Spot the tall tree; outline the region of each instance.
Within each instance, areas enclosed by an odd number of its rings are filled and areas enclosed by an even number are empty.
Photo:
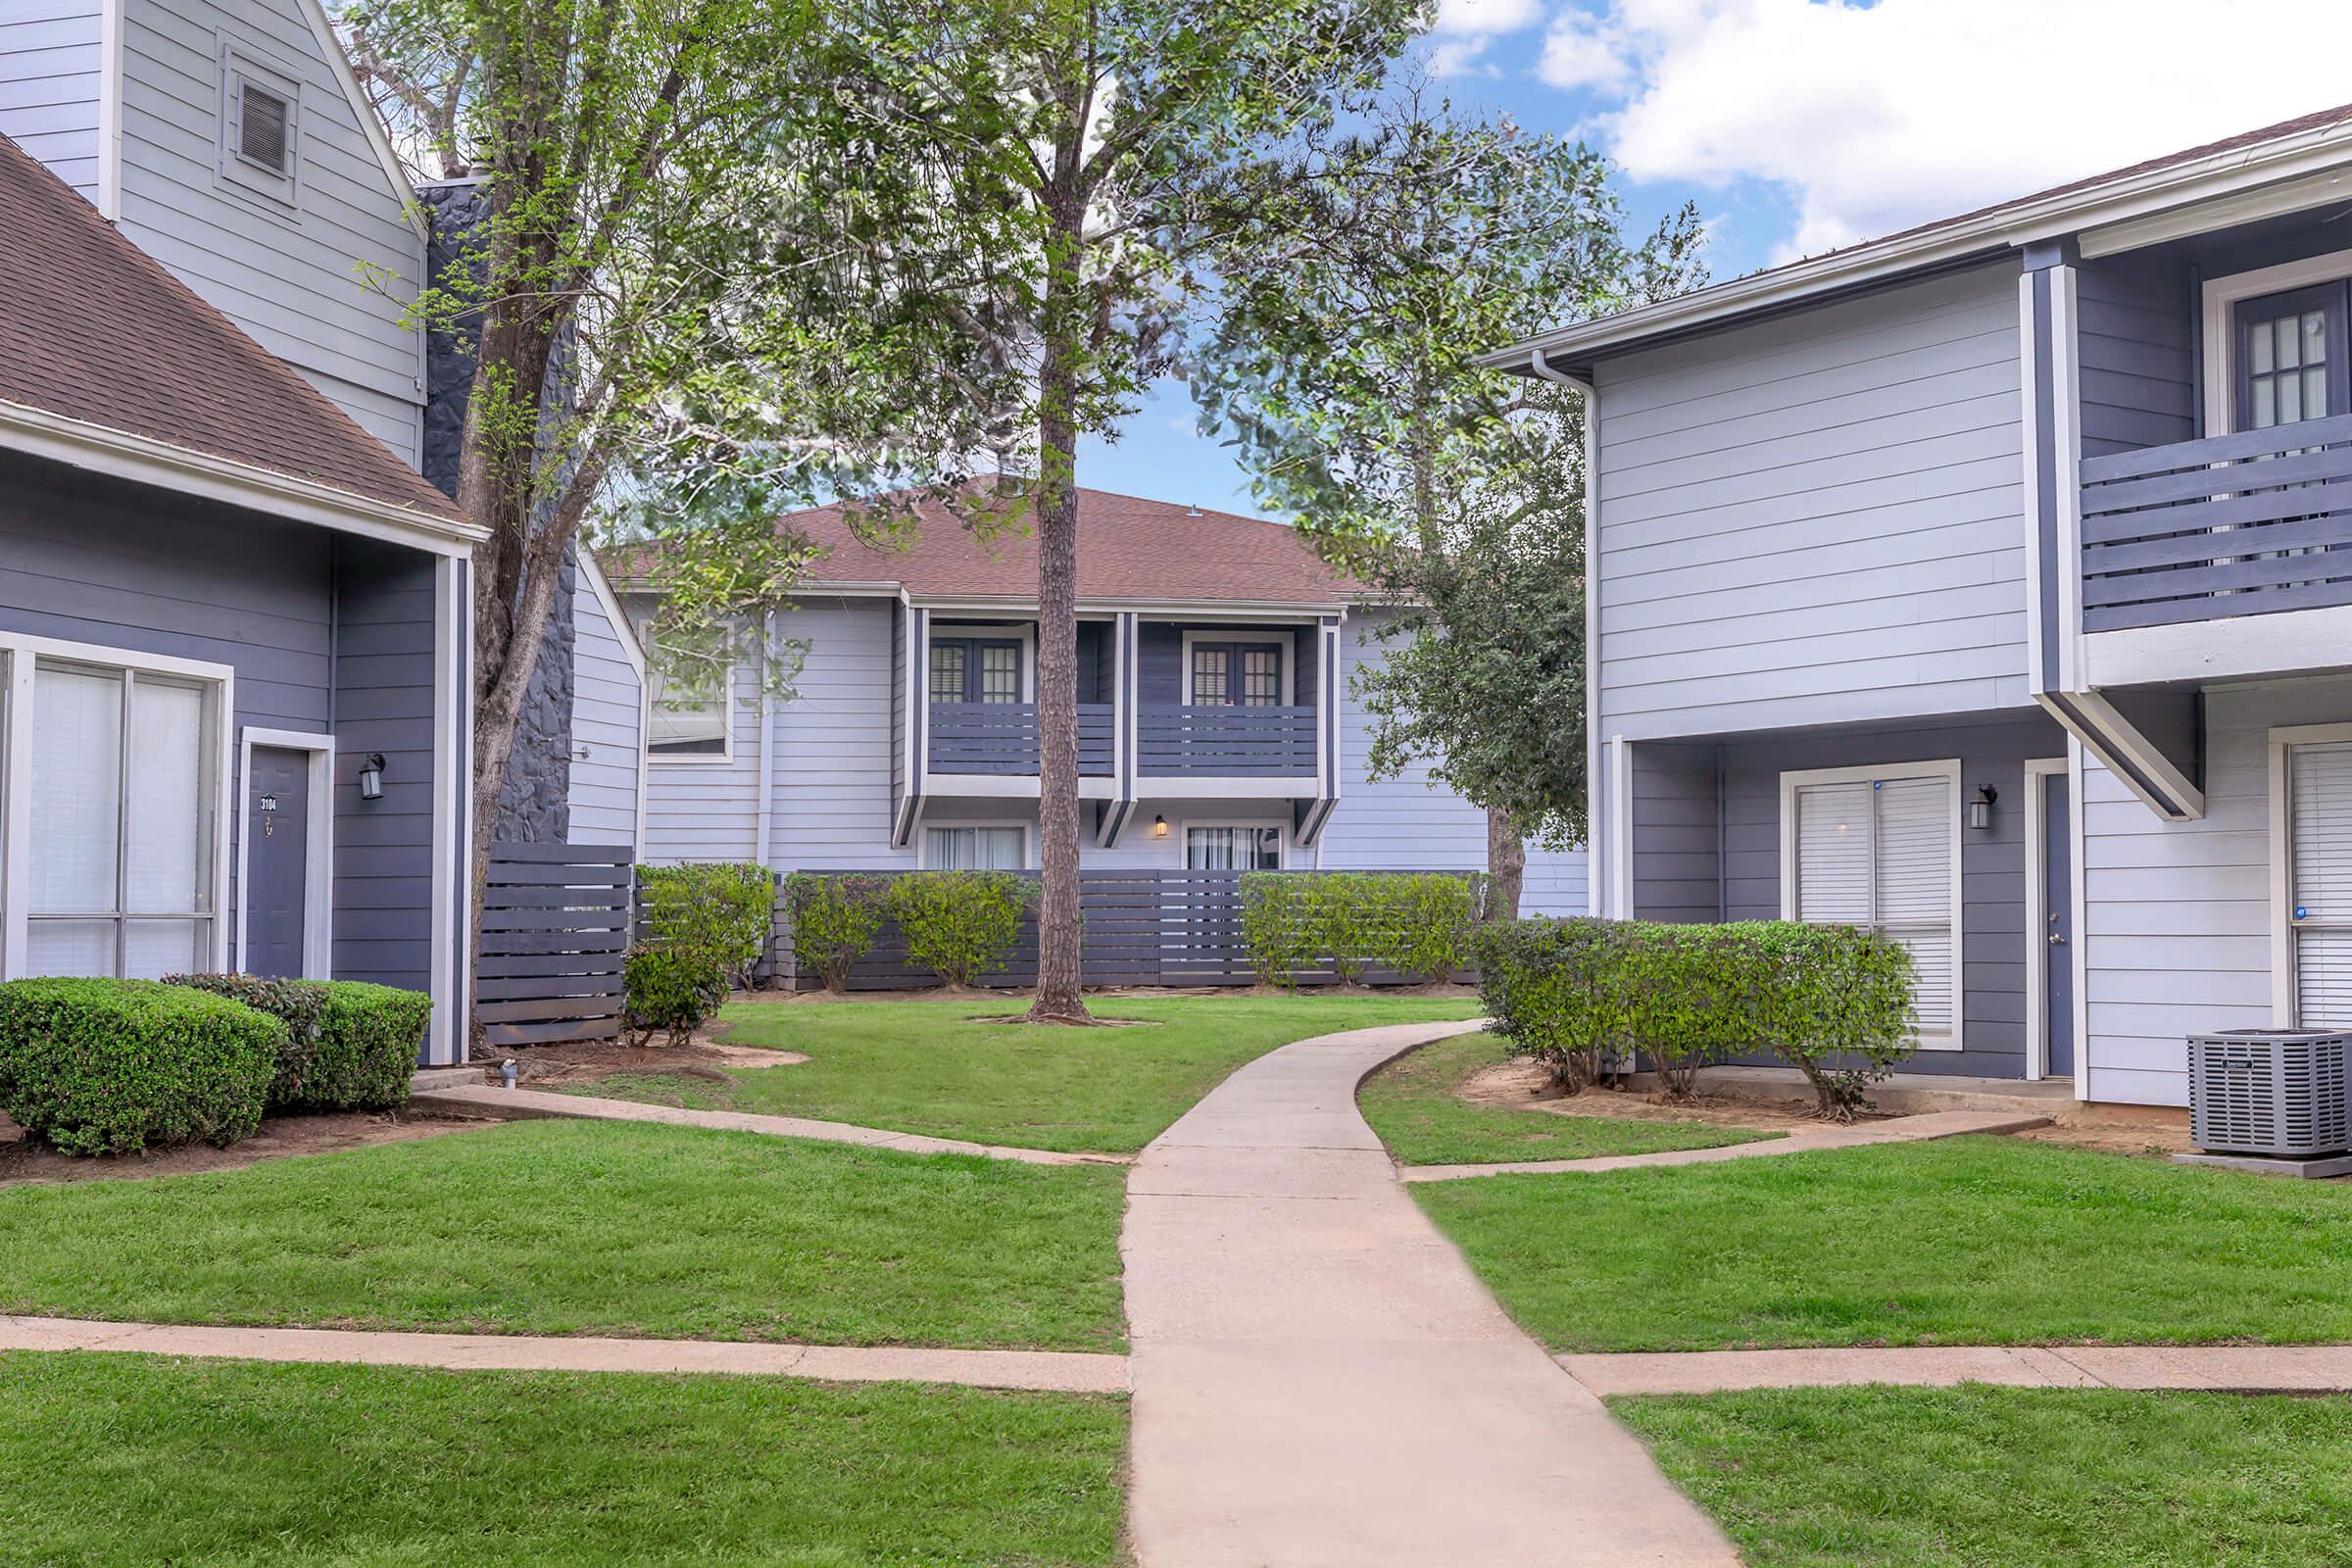
[[[1495,910],[1516,910],[1527,836],[1556,845],[1585,839],[1583,411],[1563,389],[1483,368],[1478,358],[1539,330],[1693,286],[1700,278],[1696,215],[1687,208],[1646,236],[1632,237],[1605,160],[1578,143],[1459,116],[1408,85],[1348,127],[1313,127],[1280,157],[1235,171],[1222,198],[1242,220],[1218,226],[1222,313],[1188,360],[1204,424],[1229,432],[1264,505],[1297,517],[1326,556],[1377,589],[1399,612],[1382,628],[1390,658],[1358,678],[1375,725],[1372,770],[1392,775],[1416,759],[1487,811]]]
[[[473,894],[478,903],[520,710],[568,547],[621,476],[700,465],[711,474],[692,520],[712,546],[698,556],[725,617],[755,614],[789,592],[807,553],[741,509],[770,500],[773,486],[730,486],[731,452],[824,427],[831,402],[872,390],[859,379],[898,339],[863,319],[858,328],[875,354],[853,364],[813,351],[849,296],[838,269],[794,267],[745,236],[785,210],[810,224],[834,196],[843,142],[832,109],[827,34],[812,0],[347,0],[340,15],[357,64],[405,148],[442,172],[479,178],[485,214],[466,237],[468,267],[453,268],[416,302],[416,321],[452,332],[473,347],[476,364],[462,435],[457,503],[490,533],[473,556]],[[745,398],[742,367],[771,357],[831,369],[805,382],[761,378],[757,401]]]
[[[853,412],[828,430],[844,471],[928,479],[927,493],[956,505],[979,494],[983,525],[1025,502],[1038,541],[1042,895],[1036,1021],[1081,1022],[1076,666],[1077,448],[1086,434],[1113,434],[1152,378],[1169,372],[1182,327],[1214,293],[1212,262],[1237,244],[1219,229],[1235,213],[1217,199],[1235,170],[1333,119],[1373,90],[1423,16],[1424,0],[840,0],[833,22],[841,122],[915,199],[857,243],[879,322],[906,314],[947,327],[942,359],[967,369],[948,379],[961,404],[945,421],[910,417],[904,400],[878,401],[861,423]],[[976,488],[956,484],[975,473],[995,476]]]

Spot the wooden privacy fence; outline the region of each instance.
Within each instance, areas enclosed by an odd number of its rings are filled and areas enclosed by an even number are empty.
[[[1257,979],[1243,939],[1241,872],[1236,870],[1080,870],[1082,919],[1081,981],[1087,986],[1249,986]],[[938,985],[937,975],[907,960],[905,941],[895,921],[885,919],[868,954],[853,967],[847,986],[854,991],[908,990]],[[1035,908],[1023,914],[1012,956],[1004,967],[979,977],[982,985],[1015,987],[1034,985],[1038,968]],[[1328,963],[1288,976],[1294,985],[1318,986],[1338,983],[1338,970]],[[1422,978],[1376,968],[1365,973],[1365,983],[1379,985],[1418,983]],[[812,991],[823,985],[812,969],[793,961],[794,988]],[[781,955],[791,958],[789,913],[780,909],[777,929]],[[1017,873],[1034,882],[1037,872]]]
[[[629,846],[549,845],[495,843],[479,922],[475,1000],[490,1045],[514,1046],[613,1038],[621,1034],[622,973],[632,915],[634,850]]]

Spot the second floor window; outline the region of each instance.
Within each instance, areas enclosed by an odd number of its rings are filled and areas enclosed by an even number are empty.
[[[1191,703],[1196,706],[1272,707],[1283,703],[1283,656],[1280,644],[1236,642],[1198,642],[1191,645]]]
[[[2236,305],[2237,429],[2256,430],[2352,412],[2352,365],[2347,364],[2347,285],[2342,280],[2243,301]]]
[[[730,732],[729,686],[732,672],[731,640],[719,639],[710,647],[684,646],[672,639],[656,644],[649,619],[639,620],[639,642],[647,649],[647,755],[656,760],[724,760],[729,755]]]
[[[933,640],[929,656],[930,701],[945,704],[1014,704],[1022,700],[1022,644],[1016,640],[971,639]]]

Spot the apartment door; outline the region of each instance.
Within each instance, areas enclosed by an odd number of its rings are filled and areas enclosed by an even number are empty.
[[[2075,1006],[2072,914],[2072,876],[2071,783],[2066,773],[2050,773],[2042,779],[2041,877],[2043,920],[2039,947],[2044,973],[2046,1072],[2051,1077],[2070,1077],[2076,1074]]]
[[[301,977],[305,974],[309,855],[308,837],[311,753],[283,747],[254,746],[248,778],[245,863],[245,970],[269,977]]]

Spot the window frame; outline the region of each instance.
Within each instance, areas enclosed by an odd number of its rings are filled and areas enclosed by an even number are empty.
[[[1276,835],[1277,865],[1272,870],[1291,870],[1292,844],[1290,826],[1280,820],[1217,818],[1187,818],[1177,825],[1176,848],[1181,869],[1193,870],[1190,860],[1190,835],[1197,830],[1273,831]],[[1244,867],[1245,871],[1265,868]]]
[[[1195,686],[1195,649],[1197,645],[1229,646],[1237,650],[1251,647],[1272,647],[1281,655],[1280,707],[1296,707],[1297,637],[1289,633],[1254,633],[1205,629],[1184,631],[1181,637],[1184,706],[1225,706],[1239,708],[1246,706],[1237,702],[1220,705],[1200,705]],[[1238,678],[1239,670],[1230,670],[1229,683]]]
[[[218,78],[216,184],[238,195],[258,199],[277,218],[294,218],[298,213],[302,191],[304,119],[301,81],[295,68],[270,59],[224,30],[217,34]],[[237,128],[241,122],[243,89],[248,82],[286,104],[286,168],[281,174],[243,155]]]
[[[930,835],[934,832],[956,832],[969,830],[1017,830],[1021,836],[1020,865],[1011,870],[1022,871],[1034,869],[1036,865],[1034,824],[1024,820],[1010,818],[922,823],[919,831],[918,869],[926,871],[957,869],[934,864]]]
[[[2238,383],[2236,305],[2266,296],[2352,279],[2352,250],[2341,250],[2291,262],[2205,279],[2202,286],[2202,336],[2204,374],[2201,438],[2237,433],[2236,397]]]
[[[662,703],[656,686],[662,678],[660,663],[662,654],[652,633],[651,614],[631,617],[630,629],[645,660],[643,716],[641,723],[640,753],[650,766],[731,766],[735,760],[736,682],[739,669],[739,628],[729,628],[726,672],[717,704],[721,720],[720,749],[715,752],[662,752],[654,749],[653,722]]]
[[[1035,704],[1036,637],[1034,625],[992,626],[973,624],[933,622],[927,629],[923,653],[923,689],[926,708],[937,702],[931,676],[932,650],[944,645],[1014,644],[1019,662],[1018,694],[1014,704]],[[966,654],[964,704],[983,706],[971,695],[973,671]]]
[[[2292,873],[2291,755],[2296,746],[2352,743],[2352,722],[2273,727],[2268,733],[2269,918],[2273,984],[2272,1028],[2298,1029],[2298,990],[2295,955],[2294,886]]]
[[[1962,762],[1956,758],[1915,761],[1787,771],[1781,772],[1779,798],[1781,919],[1794,922],[1798,917],[1797,796],[1803,788],[1857,782],[1936,778],[1948,783],[1950,878],[1949,924],[1952,957],[1952,1015],[1949,1033],[1918,1034],[1915,1044],[1923,1051],[1959,1051],[1966,1048],[1964,898],[1966,873],[1963,861],[1965,807],[1962,797]]]
[[[122,968],[122,927],[128,918],[196,920],[208,926],[205,948],[213,969],[227,968],[231,922],[231,822],[239,793],[235,771],[235,671],[232,665],[144,653],[136,650],[26,635],[0,629],[0,980],[28,976],[31,912],[29,848],[36,665],[44,662],[125,673],[123,724],[129,733],[129,698],[139,675],[207,688],[212,825],[209,843],[208,908],[190,912],[115,910],[117,969]],[[127,867],[119,858],[117,903]],[[131,761],[127,750],[122,760],[126,776]]]

